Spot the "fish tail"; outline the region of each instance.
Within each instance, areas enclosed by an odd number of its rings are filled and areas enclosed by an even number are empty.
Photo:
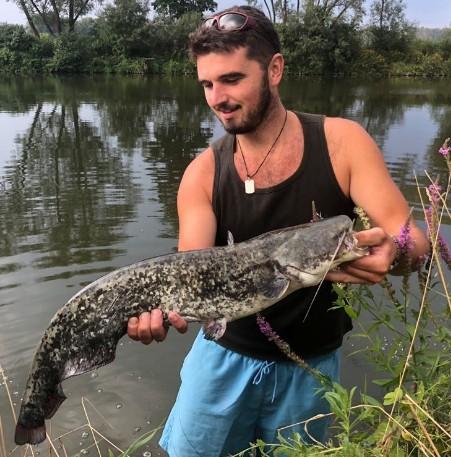
[[[42,442],[46,439],[46,429],[44,421],[42,424],[30,428],[18,422],[16,426],[15,433],[15,442],[17,445],[32,444],[38,444]]]

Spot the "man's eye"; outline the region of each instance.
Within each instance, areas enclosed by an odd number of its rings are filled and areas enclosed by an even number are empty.
[[[208,89],[212,87],[212,83],[207,81],[203,81],[202,83],[201,81],[201,85],[204,89]]]
[[[228,78],[223,81],[227,84],[235,84],[239,82],[240,80],[240,78]]]

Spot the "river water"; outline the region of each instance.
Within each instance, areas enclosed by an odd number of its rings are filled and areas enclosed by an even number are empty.
[[[0,363],[5,372],[13,406],[17,411],[34,350],[52,314],[84,285],[115,268],[146,258],[175,250],[177,233],[176,194],[179,181],[187,164],[214,139],[222,135],[222,128],[206,105],[201,87],[193,79],[156,79],[124,77],[77,77],[62,78],[3,78],[0,83]],[[360,122],[373,136],[383,151],[389,170],[413,208],[415,217],[422,219],[415,178],[423,185],[429,183],[424,171],[434,178],[446,175],[445,164],[437,151],[444,139],[451,134],[451,86],[448,81],[401,80],[366,82],[357,81],[293,80],[284,82],[280,92],[288,109],[348,117]],[[189,334],[181,336],[172,331],[167,342],[146,347],[124,338],[119,344],[116,362],[96,371],[64,382],[67,399],[52,421],[51,434],[55,437],[71,432],[56,442],[57,447],[63,444],[69,454],[97,455],[90,436],[82,426],[88,421],[122,449],[143,433],[159,425],[165,418],[176,395],[181,363],[198,328],[191,326]],[[12,436],[14,422],[5,386],[0,378],[0,415],[5,433],[6,448],[22,456],[24,451],[15,449]],[[365,382],[361,359],[345,360],[344,381],[347,385]],[[162,456],[154,442],[140,451]],[[450,221],[444,220],[444,236],[450,238]],[[48,445],[40,445],[37,452],[47,453]]]

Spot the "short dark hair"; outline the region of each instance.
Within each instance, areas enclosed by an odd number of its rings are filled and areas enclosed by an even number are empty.
[[[267,67],[273,55],[280,52],[280,42],[279,37],[272,23],[261,10],[250,6],[233,6],[216,14],[222,14],[226,12],[239,12],[252,17],[256,23],[255,27],[250,28],[240,31],[227,31],[217,30],[216,27],[205,27],[202,23],[189,37],[189,51],[190,55],[194,60],[199,56],[205,55],[211,53],[228,53],[245,46],[247,50],[247,55],[249,59],[255,60],[261,64],[263,68]]]

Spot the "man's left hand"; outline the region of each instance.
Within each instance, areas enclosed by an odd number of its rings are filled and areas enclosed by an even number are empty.
[[[377,227],[368,230],[360,231],[355,234],[359,247],[369,247],[369,254],[353,261],[341,264],[338,270],[331,271],[327,274],[326,279],[335,282],[339,282],[359,284],[375,284],[380,282],[388,272],[396,254],[396,247],[391,237],[381,228]]]

